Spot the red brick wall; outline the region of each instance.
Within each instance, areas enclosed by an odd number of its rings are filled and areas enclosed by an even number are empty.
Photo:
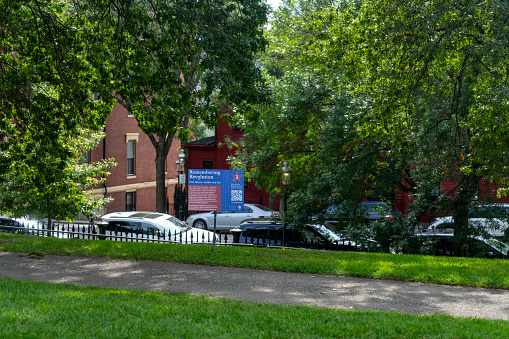
[[[91,160],[95,162],[105,158],[114,158],[117,165],[112,171],[106,182],[108,192],[107,196],[111,196],[115,200],[107,206],[107,213],[121,211],[125,211],[126,204],[125,199],[126,190],[123,186],[150,183],[155,184],[156,177],[155,160],[155,150],[149,138],[138,127],[137,121],[133,116],[129,116],[127,111],[121,104],[116,103],[107,119],[105,127],[106,137],[100,143],[96,149],[91,152]],[[156,207],[155,187],[145,188],[134,188],[130,187],[126,191],[136,191],[136,210],[155,211]],[[136,145],[135,170],[135,178],[127,176],[127,148],[126,133],[138,133],[138,141]],[[175,165],[179,153],[180,141],[174,140],[167,157],[167,168],[166,179],[175,179],[177,175]],[[173,197],[174,185],[170,184],[168,189],[169,205],[173,206]],[[119,189],[123,191],[114,192]]]
[[[213,169],[231,169],[227,161],[228,156],[233,155],[233,150],[230,150],[225,144],[225,136],[229,136],[230,139],[237,140],[243,136],[243,131],[236,131],[229,125],[227,121],[220,119],[215,132],[216,141],[214,146],[207,146],[187,145],[183,147],[188,148],[188,168],[193,169],[203,169],[203,161],[213,161]],[[244,203],[259,203],[270,208],[269,194],[262,190],[256,188],[254,183],[250,182],[244,193]],[[275,200],[273,208],[279,211],[279,200]],[[229,114],[228,110],[224,109],[219,114]]]

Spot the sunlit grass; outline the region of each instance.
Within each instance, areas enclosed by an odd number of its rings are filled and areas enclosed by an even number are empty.
[[[459,318],[443,315],[420,316],[374,311],[353,311],[297,306],[282,306],[252,303],[178,293],[123,290],[28,282],[0,279],[0,334],[2,338],[151,338],[155,337],[174,338],[506,338],[509,331],[509,322],[467,318]]]
[[[408,281],[509,289],[509,260],[495,259],[460,258],[411,255],[399,255],[376,253],[315,251],[292,249],[270,249],[246,247],[216,246],[214,253],[211,253],[212,245],[195,245],[163,244],[70,239],[60,239],[21,235],[4,234],[0,233],[0,251],[7,251],[62,255],[106,257],[123,259],[152,260],[199,264],[242,267],[289,272],[320,274],[329,274],[382,279],[394,279]]]

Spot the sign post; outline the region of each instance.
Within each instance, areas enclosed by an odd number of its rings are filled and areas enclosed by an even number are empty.
[[[240,170],[225,170],[203,169],[188,169],[188,210],[209,211],[214,211],[214,235],[212,252],[214,252],[216,227],[216,217],[217,211],[242,211],[244,208],[244,171]]]

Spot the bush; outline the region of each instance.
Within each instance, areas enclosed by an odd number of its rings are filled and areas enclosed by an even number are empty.
[[[373,222],[367,225],[351,227],[347,228],[347,235],[353,240],[361,244],[368,243],[370,239],[376,241],[378,251],[386,253],[411,254],[426,254],[431,253],[432,246],[425,245],[423,239],[414,235],[413,230],[413,225],[411,225],[400,215],[396,215],[393,220],[381,220]]]

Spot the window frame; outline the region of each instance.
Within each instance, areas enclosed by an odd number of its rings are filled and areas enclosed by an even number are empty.
[[[136,211],[136,191],[130,191],[125,193],[125,210],[128,212],[132,211]],[[130,199],[131,201],[129,202],[128,196],[132,197]]]
[[[136,150],[138,141],[139,133],[126,133],[126,172],[127,178],[136,178]],[[132,150],[129,148],[132,147]]]

